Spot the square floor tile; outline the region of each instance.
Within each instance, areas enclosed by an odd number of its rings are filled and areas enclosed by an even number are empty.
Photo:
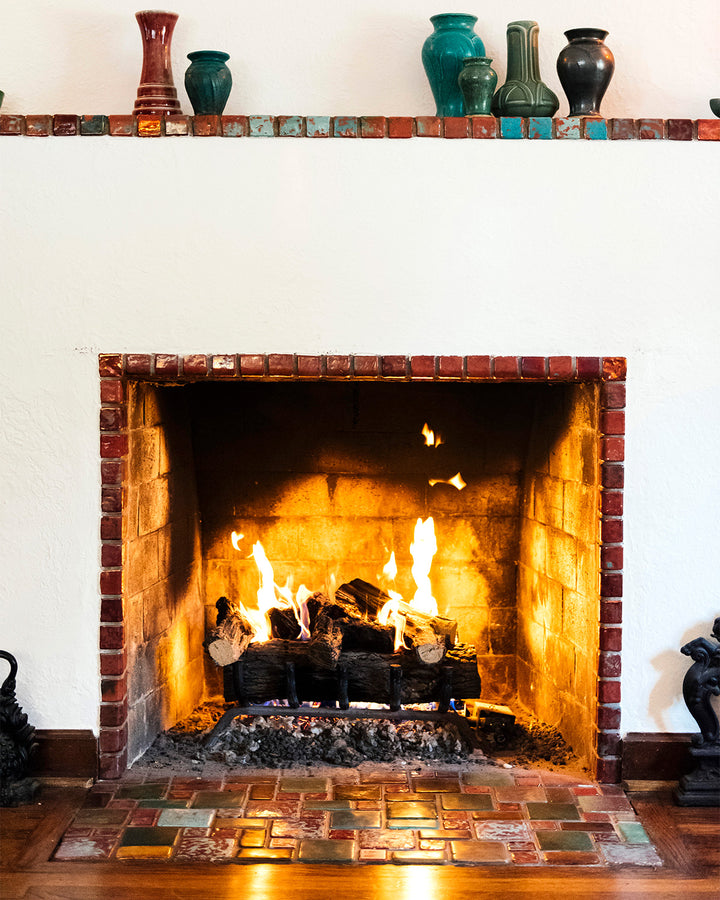
[[[441,801],[443,810],[491,810],[493,806],[490,795],[484,794],[442,794]]]
[[[157,823],[158,828],[159,827],[205,828],[209,827],[215,815],[215,811],[206,809],[163,809]]]
[[[117,842],[117,838],[99,837],[71,837],[65,836],[53,856],[57,860],[96,859],[107,858]]]
[[[381,827],[381,816],[380,812],[372,811],[339,810],[331,812],[331,819],[330,828],[344,830],[371,829],[376,829]]]
[[[451,845],[453,861],[459,863],[494,864],[508,864],[511,860],[510,854],[504,843],[488,841],[477,842],[459,841],[452,841]]]
[[[127,785],[120,787],[115,796],[118,799],[158,799],[165,796],[168,786],[166,783],[144,783],[135,785]]]
[[[527,807],[530,820],[579,820],[580,816],[577,807],[573,804],[538,803],[528,802]]]
[[[599,844],[602,855],[609,865],[636,866],[662,866],[662,861],[653,846],[646,844],[639,844],[631,845],[620,843],[604,843]]]
[[[353,862],[355,853],[355,842],[351,840],[307,840],[301,840],[298,859],[303,862]]]
[[[169,846],[173,844],[177,836],[179,829],[166,827],[152,827],[148,828],[138,827],[128,827],[125,831],[120,842],[122,847],[141,846]]]
[[[236,842],[234,838],[213,836],[199,837],[182,836],[175,853],[175,859],[190,861],[205,861],[210,862],[228,858],[234,855],[236,847]]]
[[[617,829],[625,841],[630,844],[646,844],[650,843],[649,837],[643,826],[638,822],[630,822],[622,821],[617,823]]]
[[[249,830],[243,832],[240,839],[240,846],[244,848],[250,847],[255,848],[263,847],[265,845],[266,837],[266,832],[257,830]]]
[[[279,789],[281,792],[300,793],[323,793],[327,790],[328,782],[327,778],[313,777],[282,777],[279,782]]]
[[[216,792],[208,791],[202,791],[197,793],[192,803],[192,808],[198,809],[239,808],[244,807],[246,802],[245,791],[220,791]]]
[[[595,851],[595,846],[591,838],[586,832],[552,831],[547,831],[541,830],[536,833],[537,838],[540,848],[545,851]]]

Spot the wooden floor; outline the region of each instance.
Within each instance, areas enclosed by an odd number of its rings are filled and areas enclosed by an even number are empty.
[[[720,812],[716,809],[681,809],[673,805],[669,793],[635,793],[630,798],[665,864],[661,870],[630,869],[512,868],[436,866],[357,866],[164,864],[144,862],[49,862],[50,854],[84,798],[86,790],[80,786],[45,786],[39,803],[30,807],[0,810],[0,899],[11,900],[148,900],[163,898],[182,900],[298,900],[338,897],[341,891],[351,900],[456,900],[460,898],[499,897],[505,900],[558,900],[560,891],[566,900],[578,898],[650,898],[654,900],[685,900],[720,897]]]

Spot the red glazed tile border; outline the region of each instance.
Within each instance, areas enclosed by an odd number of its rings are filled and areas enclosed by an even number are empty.
[[[102,692],[99,766],[104,778],[119,778],[126,768],[127,724],[127,694],[125,636],[122,599],[123,580],[123,493],[128,447],[125,379],[150,379],[158,382],[255,378],[295,378],[312,379],[335,378],[426,380],[465,379],[479,381],[592,381],[600,384],[601,411],[599,424],[602,477],[600,654],[598,668],[598,729],[596,776],[601,781],[614,778],[618,771],[616,731],[620,728],[620,675],[622,635],[623,500],[626,360],[618,357],[416,356],[376,356],[265,354],[190,354],[181,358],[174,354],[103,354],[98,357],[101,407],[99,424],[102,488],[100,532],[102,544],[100,651]]]

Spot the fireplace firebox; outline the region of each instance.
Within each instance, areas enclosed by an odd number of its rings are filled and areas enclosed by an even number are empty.
[[[254,607],[260,577],[255,549],[259,542],[277,585],[329,595],[344,582],[359,578],[410,599],[427,573],[440,616],[456,620],[459,640],[475,647],[484,701],[517,703],[559,730],[600,780],[616,781],[618,773],[625,360],[613,357],[390,357],[348,356],[109,354],[100,357],[102,479],[101,774],[115,778],[165,729],[190,712],[205,696],[222,693],[222,673],[203,650],[221,595]],[[436,546],[424,574],[411,551],[417,524],[432,521]],[[391,555],[397,575],[387,574]]]

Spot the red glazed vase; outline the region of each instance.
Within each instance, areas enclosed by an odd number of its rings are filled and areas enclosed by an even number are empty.
[[[174,28],[178,18],[177,13],[155,10],[137,11],[136,16],[141,32],[143,43],[143,65],[134,110],[135,115],[143,114],[158,115],[178,114],[182,112],[174,85],[171,64],[171,41]]]

